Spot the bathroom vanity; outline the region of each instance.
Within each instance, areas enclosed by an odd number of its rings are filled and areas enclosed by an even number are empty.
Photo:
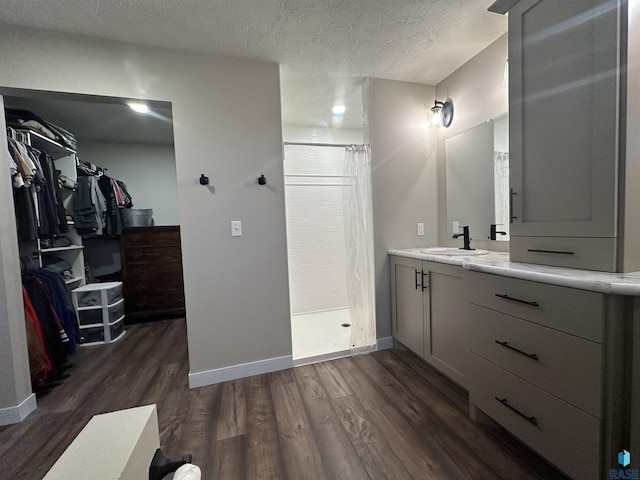
[[[506,252],[474,256],[432,254],[416,249],[390,251],[392,286],[392,325],[394,338],[469,391],[470,414],[475,421],[497,422],[571,477],[581,479],[600,479],[611,468],[617,468],[617,452],[638,447],[637,414],[631,406],[637,403],[638,380],[633,384],[633,364],[638,363],[637,353],[633,352],[633,325],[640,315],[640,273],[615,274],[512,262]]]

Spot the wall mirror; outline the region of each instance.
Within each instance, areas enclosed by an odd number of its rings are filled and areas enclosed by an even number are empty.
[[[508,144],[508,114],[503,114],[445,140],[446,186],[446,213],[447,223],[446,234],[449,239],[456,233],[462,232],[462,226],[469,226],[471,237],[480,240],[489,240],[491,224],[497,224],[497,231],[505,233],[496,235],[496,241],[509,241],[509,167]],[[456,221],[460,228],[459,232],[453,230]]]

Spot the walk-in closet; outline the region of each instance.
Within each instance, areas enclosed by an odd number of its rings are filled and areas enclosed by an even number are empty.
[[[136,111],[125,100],[25,91],[1,96],[6,130],[6,145],[11,175],[21,271],[27,342],[32,383],[36,392],[42,395],[74,374],[78,349],[114,345],[126,338],[127,329],[136,322],[185,317],[173,134],[170,104],[158,102],[144,105],[147,111]]]

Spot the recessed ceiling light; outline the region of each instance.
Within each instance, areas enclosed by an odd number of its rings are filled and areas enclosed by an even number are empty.
[[[149,112],[149,108],[146,104],[138,102],[129,102],[128,104],[131,109],[138,113],[147,113]]]
[[[343,115],[346,111],[346,107],[343,105],[337,105],[332,108],[332,113],[336,115]]]

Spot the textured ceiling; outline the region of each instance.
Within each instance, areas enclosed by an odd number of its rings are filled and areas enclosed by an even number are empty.
[[[0,22],[44,28],[142,44],[218,54],[227,56],[278,63],[282,66],[283,111],[285,122],[296,123],[323,122],[313,117],[312,110],[297,109],[289,102],[310,102],[318,109],[331,96],[339,95],[340,83],[355,84],[361,77],[374,77],[435,85],[506,31],[506,18],[486,11],[493,0],[55,0],[0,0]],[[310,87],[301,95],[302,86],[307,83]]]

